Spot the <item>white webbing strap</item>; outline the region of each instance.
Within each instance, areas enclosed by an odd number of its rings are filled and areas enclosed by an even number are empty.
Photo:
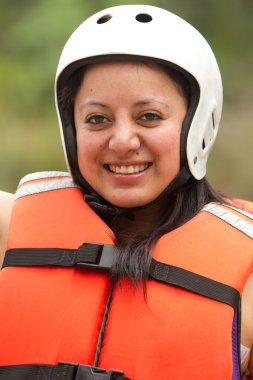
[[[201,210],[206,211],[216,216],[242,232],[246,235],[253,239],[253,224],[250,223],[244,219],[225,208],[214,203],[212,203],[205,205]],[[232,209],[248,217],[253,220],[253,215],[233,207],[228,206]]]
[[[226,207],[228,207],[244,215],[253,220],[253,215],[250,213],[246,211],[242,210],[230,205],[226,205]]]
[[[29,195],[40,193],[52,190],[67,188],[77,188],[79,187],[73,180],[68,173],[64,172],[42,172],[30,174],[26,176],[21,180],[15,196],[16,199]],[[29,182],[31,181],[37,181],[35,182]]]
[[[70,175],[68,172],[56,171],[43,171],[41,172],[36,172],[25,175],[20,181],[19,184],[19,186],[23,185],[24,183],[36,180],[44,179],[48,178],[48,179],[52,178],[63,177],[69,177],[70,179]]]

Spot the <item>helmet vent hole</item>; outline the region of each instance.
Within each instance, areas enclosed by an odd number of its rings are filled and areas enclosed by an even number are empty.
[[[101,17],[97,20],[97,24],[103,24],[109,21],[112,17],[110,14],[106,14],[108,15],[105,15]]]
[[[203,151],[206,147],[205,140],[203,138],[202,145],[202,146]]]
[[[215,123],[214,113],[212,111],[212,120],[213,128],[214,130],[216,126]]]
[[[139,14],[135,17],[137,21],[143,23],[147,23],[151,21],[152,21],[152,17],[148,14],[140,13],[142,14]]]

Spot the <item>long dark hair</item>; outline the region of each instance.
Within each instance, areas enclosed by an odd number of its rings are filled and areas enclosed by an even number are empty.
[[[120,282],[124,277],[128,277],[135,286],[141,282],[145,290],[147,280],[149,276],[149,271],[152,249],[161,236],[181,226],[192,218],[209,202],[215,202],[224,203],[224,197],[218,191],[214,190],[205,178],[198,180],[191,177],[186,184],[167,196],[167,207],[161,219],[148,235],[132,236],[128,236],[127,241],[118,239],[116,243],[119,249],[119,253],[115,263],[111,270],[111,277],[114,284]],[[74,72],[65,82],[59,91],[58,98],[66,128],[70,128],[74,129],[73,110],[75,97],[81,84],[85,71],[85,67],[81,67]],[[179,72],[169,67],[162,67],[174,81],[189,105],[191,90],[188,80]],[[77,160],[76,162],[77,167],[72,168],[72,174],[76,172],[78,173],[75,179],[80,184],[78,177],[80,175]],[[73,130],[71,135],[73,140],[75,140],[75,131]],[[110,218],[108,218],[106,223],[110,224]],[[75,151],[70,154],[77,155]],[[71,142],[73,148],[75,142]]]
[[[213,189],[206,179],[197,180],[191,177],[186,185],[178,189],[173,193],[169,195],[168,203],[168,207],[165,211],[161,220],[152,230],[147,236],[128,237],[127,241],[120,241],[118,244],[119,250],[119,254],[111,272],[112,279],[114,283],[119,282],[122,278],[127,277],[131,279],[135,286],[141,281],[145,289],[146,282],[149,276],[149,269],[151,261],[151,254],[154,246],[161,236],[181,226],[192,218],[209,202],[227,203],[221,193]]]

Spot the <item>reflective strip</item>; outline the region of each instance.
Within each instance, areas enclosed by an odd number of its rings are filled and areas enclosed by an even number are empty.
[[[15,196],[16,198],[17,199],[21,197],[29,195],[48,191],[53,190],[65,188],[79,188],[79,187],[72,179],[68,178],[62,178],[64,179],[52,180],[46,180],[39,182],[29,183],[24,185],[19,188],[18,189]]]
[[[228,207],[244,215],[253,220],[253,215],[250,213],[243,210],[242,210],[230,205],[226,205],[226,207]]]
[[[19,186],[29,181],[43,179],[47,178],[60,177],[70,177],[70,175],[68,172],[54,171],[46,171],[42,172],[37,172],[29,174],[23,177],[20,181]]]
[[[213,203],[212,203],[205,205],[202,209],[202,211],[206,211],[216,216],[242,232],[253,239],[253,224],[250,223],[245,220],[239,216],[234,214],[234,213],[224,208],[223,207]],[[240,210],[236,209],[236,211],[240,212],[243,214],[245,213]]]

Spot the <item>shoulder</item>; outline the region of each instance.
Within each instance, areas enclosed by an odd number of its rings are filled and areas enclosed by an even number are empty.
[[[8,193],[9,192],[0,191],[0,267],[1,267],[3,256],[6,246],[7,236],[10,218],[13,205],[14,201],[14,194]]]
[[[15,195],[11,193],[3,191],[0,191],[0,226],[4,226],[2,225],[9,219],[12,209],[15,197]]]
[[[251,201],[235,198],[233,198],[228,200],[228,202],[233,206],[237,208],[250,213],[253,214],[253,202]]]

